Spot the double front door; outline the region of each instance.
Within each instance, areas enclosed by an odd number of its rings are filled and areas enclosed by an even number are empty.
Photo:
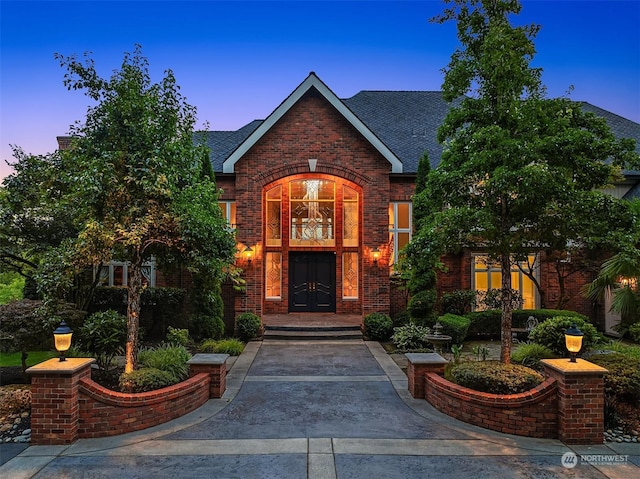
[[[332,252],[290,252],[289,257],[289,312],[335,312],[336,306],[335,278],[336,274],[336,254]]]

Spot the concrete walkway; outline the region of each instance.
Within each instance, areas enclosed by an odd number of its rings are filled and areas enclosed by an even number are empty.
[[[266,341],[249,343],[228,374],[228,389],[222,399],[211,400],[191,414],[157,427],[117,437],[80,440],[69,446],[31,446],[0,468],[2,478],[156,478],[368,478],[532,478],[640,478],[640,446],[633,444],[569,447],[558,441],[523,438],[495,433],[456,421],[436,411],[426,401],[413,399],[408,395],[406,376],[377,343],[358,341]]]

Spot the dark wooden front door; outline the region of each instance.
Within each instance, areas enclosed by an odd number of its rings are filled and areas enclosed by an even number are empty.
[[[335,253],[324,253],[296,252],[289,255],[289,312],[335,312],[336,307],[335,300],[335,281],[336,259]]]

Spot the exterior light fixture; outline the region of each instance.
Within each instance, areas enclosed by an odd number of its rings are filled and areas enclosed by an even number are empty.
[[[73,332],[72,330],[63,319],[59,326],[55,329],[53,333],[54,337],[54,342],[56,350],[60,353],[60,362],[65,361],[64,353],[70,348],[71,344],[71,340]]]
[[[570,328],[565,331],[565,341],[566,347],[569,352],[571,356],[570,362],[576,362],[576,357],[577,353],[581,350],[582,346],[583,338],[584,334],[578,329],[575,323],[573,323]]]
[[[372,251],[371,253],[372,255],[374,264],[378,265],[377,264],[381,254],[381,251],[377,248],[379,247],[375,247]]]
[[[252,262],[253,257],[253,253],[254,253],[253,249],[249,246],[248,248],[247,246],[243,252],[245,258],[249,264]]]

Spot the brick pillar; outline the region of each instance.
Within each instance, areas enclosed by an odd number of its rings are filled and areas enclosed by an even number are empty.
[[[210,378],[210,398],[221,398],[226,389],[226,361],[229,356],[228,354],[195,354],[188,362],[190,369],[190,376],[192,377],[198,374],[203,373],[209,374]]]
[[[567,359],[550,359],[540,361],[544,366],[545,374],[549,377],[555,378],[558,385],[558,438],[563,442],[569,444],[602,444],[604,429],[604,375],[608,373],[606,369],[579,358],[574,364]]]
[[[57,359],[51,359],[27,369],[27,373],[31,376],[31,389],[32,393],[31,410],[31,443],[35,445],[45,445],[68,444],[72,443],[78,438],[79,418],[79,386],[80,380],[91,376],[91,364],[96,360],[89,358],[70,358],[62,362]]]
[[[429,373],[444,374],[445,365],[449,362],[437,353],[406,353],[405,355],[408,361],[407,369],[408,383],[408,387],[411,397],[423,399],[425,398],[424,384],[425,380],[425,374]]]

